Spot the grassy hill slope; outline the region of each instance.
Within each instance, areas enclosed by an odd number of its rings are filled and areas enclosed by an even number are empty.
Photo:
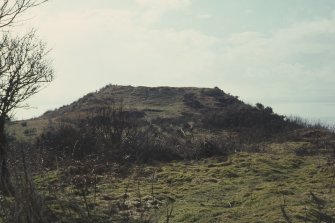
[[[96,175],[97,182],[85,184],[87,205],[91,208],[89,214],[86,210],[86,206],[81,193],[83,186],[77,182],[78,176],[86,178],[91,174],[86,172],[88,167],[83,166],[75,171],[71,168],[60,169],[55,172],[50,172],[45,179],[38,177],[37,181],[42,191],[46,192],[49,187],[63,189],[47,192],[48,199],[58,211],[64,220],[83,219],[87,218],[98,222],[137,222],[159,222],[178,222],[234,222],[238,223],[297,222],[334,222],[335,218],[334,169],[326,158],[312,156],[304,157],[295,155],[295,151],[300,148],[310,146],[305,143],[294,143],[290,143],[265,145],[262,153],[240,153],[232,155],[227,159],[223,157],[206,159],[199,161],[182,161],[167,163],[158,163],[154,165],[136,165],[128,167],[124,170],[116,168],[107,169],[105,173]],[[59,204],[77,206],[82,208],[84,217],[80,217],[77,212],[65,216]],[[118,173],[123,171],[127,171],[126,175]],[[77,171],[82,171],[80,176]]]
[[[60,108],[53,111],[47,112],[41,118],[68,117],[77,117],[91,112],[100,107],[109,105],[120,106],[121,103],[125,110],[136,111],[143,114],[147,120],[153,120],[158,117],[163,118],[175,118],[180,117],[186,114],[191,115],[197,115],[210,110],[214,111],[232,105],[247,106],[237,99],[237,98],[225,93],[218,88],[211,89],[209,88],[196,88],[152,87],[137,87],[127,86],[107,85],[107,86],[94,93],[90,93],[69,105]]]
[[[335,134],[329,130],[318,126],[308,126],[274,113],[271,108],[259,104],[251,106],[217,88],[204,88],[140,87],[108,85],[96,92],[90,93],[69,105],[48,112],[36,119],[8,123],[12,146],[10,152],[13,178],[18,185],[16,203],[25,214],[34,217],[47,217],[63,222],[136,222],[140,223],[201,222],[282,222],[335,223]],[[12,199],[0,199],[6,217],[10,214],[13,206]]]
[[[43,131],[47,131],[51,124],[54,126],[60,123],[73,122],[93,115],[100,108],[107,107],[120,108],[145,123],[144,125],[152,124],[165,131],[169,125],[173,130],[177,131],[181,129],[185,133],[197,133],[206,135],[211,132],[235,129],[239,129],[262,126],[258,129],[268,128],[273,130],[286,128],[289,125],[284,121],[283,117],[273,113],[271,108],[255,107],[245,104],[236,97],[226,93],[218,88],[194,88],[190,87],[186,88],[162,87],[138,87],[126,86],[108,85],[98,91],[90,93],[70,104],[61,107],[52,111],[48,111],[40,117],[35,119],[11,123],[9,130],[11,134],[18,138],[25,139],[40,135]]]

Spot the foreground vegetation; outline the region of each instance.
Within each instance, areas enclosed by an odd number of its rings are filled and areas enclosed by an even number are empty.
[[[90,94],[70,105],[47,113],[39,119],[8,123],[9,155],[8,163],[11,171],[12,194],[0,193],[0,222],[66,222],[102,222],[168,222],[320,222],[333,223],[335,215],[335,136],[333,131],[323,125],[311,125],[299,119],[291,119],[274,113],[271,108],[258,103],[253,107],[218,89],[176,88],[156,88],[107,86],[97,93]],[[125,96],[125,101],[120,103],[121,96]]]
[[[260,152],[255,153],[239,152],[227,157],[216,157],[191,161],[177,161],[164,163],[124,165],[100,165],[95,163],[75,162],[65,167],[61,167],[48,171],[44,170],[36,171],[34,175],[35,188],[44,204],[52,214],[53,221],[68,222],[329,222],[334,222],[335,216],[335,175],[334,160],[326,156],[302,156],[296,153],[303,148],[308,149],[314,148],[311,144],[300,142],[290,142],[279,144],[263,144]]]

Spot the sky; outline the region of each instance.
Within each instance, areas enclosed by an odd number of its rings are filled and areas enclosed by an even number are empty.
[[[36,117],[49,109],[53,109],[72,102],[90,92],[95,91],[108,84],[143,86],[175,86],[218,87],[228,93],[238,96],[247,103],[253,104],[260,102],[273,108],[275,112],[286,115],[298,115],[308,119],[319,120],[335,124],[335,0],[159,0],[51,0],[28,12],[21,24],[16,29],[18,33],[35,27],[39,37],[52,49],[49,56],[52,60],[55,71],[55,80],[39,93],[28,100],[31,110],[17,110],[15,114],[17,119]]]

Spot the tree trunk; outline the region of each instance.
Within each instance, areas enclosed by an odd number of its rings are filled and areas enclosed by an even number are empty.
[[[12,188],[11,186],[9,172],[7,162],[7,157],[8,159],[7,152],[7,144],[5,130],[4,126],[5,124],[5,119],[1,118],[0,119],[0,191],[6,194],[11,194],[12,190],[10,189]]]

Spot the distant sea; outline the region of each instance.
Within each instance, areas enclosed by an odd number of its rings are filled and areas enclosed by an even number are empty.
[[[298,116],[311,122],[320,122],[324,124],[326,124],[334,128],[335,124],[335,102],[333,103],[320,103],[322,102],[315,103],[309,102],[299,103],[293,102],[295,103],[269,103],[264,105],[269,106],[271,106],[275,112],[282,115],[291,116]]]

